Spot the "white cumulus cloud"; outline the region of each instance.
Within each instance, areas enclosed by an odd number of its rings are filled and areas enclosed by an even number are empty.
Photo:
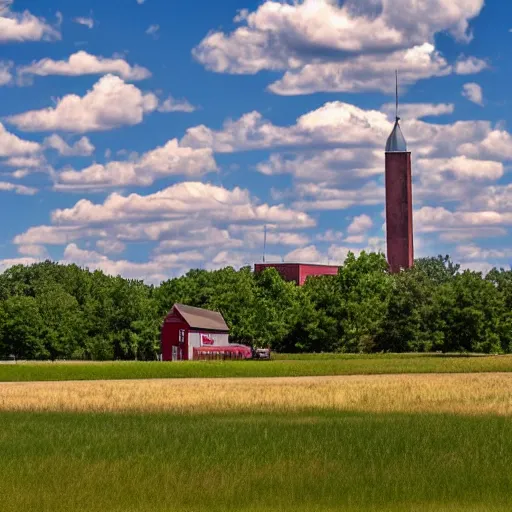
[[[363,234],[373,227],[373,223],[372,218],[365,214],[355,217],[347,229],[348,233],[354,235]]]
[[[42,18],[37,17],[33,15],[27,10],[21,13],[18,13],[11,10],[12,0],[0,0],[0,43],[11,42],[19,42],[49,40],[57,40],[62,38],[58,29],[50,25]]]
[[[456,247],[456,255],[466,261],[471,260],[478,260],[476,261],[510,258],[512,257],[512,249],[508,248],[492,249],[488,249],[480,247],[475,244],[471,244],[467,245],[461,245]]]
[[[469,141],[461,145],[458,149],[459,153],[465,154],[472,157],[483,159],[487,158],[492,159],[505,160],[512,161],[512,135],[507,131],[499,129],[491,130],[482,140]]]
[[[11,191],[21,195],[33,195],[37,193],[37,188],[29,187],[17,184],[9,183],[11,182],[0,181],[0,191],[5,191],[9,192]]]
[[[116,276],[121,275],[126,278],[141,279],[151,283],[157,284],[162,281],[169,278],[169,272],[172,270],[183,270],[193,264],[198,264],[202,262],[204,258],[202,254],[194,251],[158,256],[151,261],[139,263],[126,260],[112,260],[108,257],[95,251],[85,250],[72,243],[67,246],[64,251],[63,263],[73,263],[91,270],[101,270],[107,274]]]
[[[94,152],[95,148],[94,146],[86,136],[82,137],[70,146],[63,138],[56,134],[54,134],[44,139],[44,147],[55,149],[61,156],[89,156]]]
[[[163,113],[172,112],[182,112],[191,113],[197,110],[197,108],[185,99],[176,99],[170,96],[162,102],[158,108],[158,111]]]
[[[451,211],[443,207],[424,207],[414,212],[414,221],[415,229],[419,232],[438,232],[448,230],[452,228],[477,227],[491,227],[508,226],[512,224],[512,212],[501,213],[496,211]]]
[[[463,155],[446,159],[438,159],[434,158],[428,159],[419,159],[418,162],[423,172],[428,173],[452,173],[456,178],[461,180],[465,179],[480,180],[497,180],[503,176],[504,172],[504,167],[501,162],[481,160],[474,160]]]
[[[251,263],[260,255],[264,226],[268,227],[268,245],[277,244],[287,246],[305,245],[310,237],[294,231],[315,227],[315,221],[305,213],[285,206],[264,204],[250,195],[248,191],[238,188],[231,189],[195,182],[184,182],[149,195],[113,193],[104,202],[94,203],[85,199],[79,200],[72,208],[55,210],[52,215],[52,225],[34,226],[15,237],[14,243],[20,247],[58,245],[67,245],[64,259],[88,266],[91,262],[101,264],[102,269],[110,268],[117,269],[125,276],[131,267],[130,262],[116,263],[96,251],[83,251],[79,246],[80,241],[95,242],[99,251],[106,254],[123,252],[128,243],[147,241],[160,242],[148,260],[149,268],[164,270],[169,265],[181,265],[179,254],[183,254],[183,270],[192,266],[195,261],[201,266],[212,268],[228,258],[233,258],[230,262]]]
[[[351,104],[339,102],[330,102],[317,109],[299,117],[294,125],[286,127],[276,126],[266,119],[258,112],[251,112],[244,115],[239,120],[225,122],[222,130],[216,131],[202,125],[188,129],[181,141],[181,145],[188,145],[192,147],[211,147],[218,152],[226,152],[277,147],[317,147],[321,145],[334,145],[353,144],[382,146],[393,126],[385,114],[376,110],[365,110]]]
[[[163,146],[150,151],[131,161],[111,161],[105,164],[94,164],[80,171],[72,170],[65,170],[58,175],[57,189],[65,190],[74,189],[85,189],[90,188],[94,189],[130,185],[139,185],[146,186],[151,184],[158,179],[174,175],[183,175],[191,177],[197,177],[217,169],[212,150],[208,148],[195,149],[188,147],[181,147],[176,139],[172,139]]]
[[[154,111],[158,105],[158,100],[154,94],[150,93],[145,94],[132,84],[127,84],[119,77],[110,74],[101,78],[86,95],[82,97],[73,94],[65,96],[58,101],[56,106],[27,112],[7,118],[8,121],[22,131],[63,131],[80,133],[85,132],[110,130],[125,125],[136,125],[143,121],[144,114]]]
[[[75,17],[73,21],[78,24],[85,26],[90,29],[94,29],[94,19],[91,17]]]
[[[47,250],[44,246],[40,245],[33,244],[31,245],[22,245],[18,246],[18,251],[20,255],[27,256],[42,259],[47,258],[49,255]]]
[[[12,73],[11,75],[11,70],[13,66],[13,63],[11,62],[0,61],[0,86],[6,85],[11,83],[13,78]]]
[[[33,156],[13,156],[2,162],[2,164],[6,165],[10,167],[15,167],[22,168],[20,167],[34,168],[39,167],[45,164],[44,156],[40,155]]]
[[[420,80],[437,76],[444,76],[452,73],[452,68],[431,43],[425,43],[409,49],[396,51],[387,55],[373,54],[360,56],[340,62],[314,62],[306,64],[302,67],[287,71],[282,78],[269,86],[269,91],[282,95],[299,95],[317,92],[353,92],[376,91],[389,93],[395,90],[395,76],[392,70],[398,70],[400,75],[400,82],[401,86],[412,84]]]
[[[0,260],[0,272],[3,272],[11,267],[18,265],[26,265],[26,266],[38,263],[41,261],[39,258],[25,257],[19,258],[11,258]]]
[[[151,24],[146,31],[146,34],[156,37],[157,34],[160,29],[160,26],[157,24]]]
[[[9,132],[5,128],[0,121],[0,157],[6,157],[18,155],[24,155],[36,153],[41,150],[40,144],[24,140]]]
[[[55,210],[52,215],[52,221],[62,224],[104,223],[113,221],[122,222],[133,219],[150,219],[157,216],[163,219],[173,219],[180,215],[194,214],[207,215],[213,220],[218,219],[234,221],[254,221],[277,222],[297,226],[310,227],[316,223],[306,214],[286,208],[282,205],[272,206],[264,204],[259,205],[252,202],[248,191],[237,187],[232,190],[198,182],[183,182],[147,196],[132,194],[125,197],[117,193],[111,194],[103,204],[95,204],[85,199],[79,200],[73,208]]]
[[[104,74],[110,73],[118,76],[127,81],[134,81],[143,80],[151,76],[150,71],[143,67],[138,65],[131,65],[122,58],[107,58],[90,54],[85,51],[79,51],[69,56],[67,60],[61,60],[57,61],[47,58],[34,62],[28,66],[24,66],[18,69],[18,75],[24,77],[32,75],[41,76],[49,76],[53,75],[68,76],[74,76]]]
[[[350,0],[343,2],[329,0],[300,0],[293,2],[281,0],[265,0],[252,12],[244,8],[236,15],[234,22],[241,25],[230,33],[211,31],[193,51],[193,56],[208,69],[219,73],[254,74],[262,70],[285,71],[285,75],[269,87],[272,92],[285,95],[311,93],[320,91],[355,92],[373,90],[389,92],[393,87],[393,69],[400,69],[403,86],[425,78],[459,72],[478,72],[484,69],[484,64],[474,57],[461,57],[457,72],[435,48],[435,35],[441,32],[447,32],[460,42],[469,42],[472,37],[468,22],[478,16],[484,4],[484,0]]]
[[[294,207],[305,211],[324,210],[341,210],[350,208],[357,205],[378,205],[383,203],[385,195],[384,187],[373,181],[369,181],[359,188],[340,188],[327,184],[322,183],[318,184],[314,183],[300,183],[296,186],[295,191],[299,197],[294,203]]]
[[[488,68],[488,64],[485,60],[479,59],[475,57],[464,57],[459,59],[456,63],[455,68],[455,72],[460,75],[476,74]]]
[[[104,253],[109,254],[118,254],[124,252],[126,248],[126,244],[119,240],[111,239],[104,239],[96,241],[96,247]]]
[[[297,67],[312,56],[335,52],[367,52],[408,48],[428,42],[432,42],[435,34],[441,31],[449,31],[459,40],[468,40],[471,36],[468,30],[468,21],[479,14],[483,6],[483,0],[429,0],[422,2],[411,0],[349,0],[342,5],[329,0],[304,0],[293,4],[271,0],[266,0],[254,12],[236,17],[243,25],[230,34],[211,32],[194,51],[195,57],[207,67],[217,72],[254,73],[263,69],[283,69]],[[371,15],[378,11],[379,15]]]
[[[266,175],[291,174],[296,180],[316,182],[327,182],[340,184],[381,174],[383,173],[384,157],[383,152],[365,147],[357,148],[350,147],[330,150],[311,150],[295,153],[273,153],[268,160],[260,163],[256,166],[257,170]]]
[[[403,119],[421,119],[428,116],[438,116],[450,114],[454,113],[454,104],[410,103],[405,103],[399,105],[399,116]],[[382,106],[382,108],[394,121],[395,115],[395,104],[388,103]]]
[[[463,90],[462,95],[470,101],[478,105],[483,106],[484,101],[483,96],[483,92],[482,88],[479,84],[475,83],[468,83],[463,86]]]

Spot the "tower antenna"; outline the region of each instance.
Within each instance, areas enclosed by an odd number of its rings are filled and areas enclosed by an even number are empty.
[[[400,119],[399,116],[399,102],[398,83],[398,70],[395,70],[396,80],[396,119],[397,121]]]
[[[265,263],[266,252],[267,234],[267,226],[265,223],[264,228],[264,235],[263,252],[263,263]]]

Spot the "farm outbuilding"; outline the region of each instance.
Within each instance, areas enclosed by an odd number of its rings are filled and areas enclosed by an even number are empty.
[[[180,304],[175,304],[165,319],[161,330],[161,349],[163,361],[172,361],[219,358],[248,359],[252,354],[250,347],[229,343],[229,329],[222,315],[218,312],[203,309]]]

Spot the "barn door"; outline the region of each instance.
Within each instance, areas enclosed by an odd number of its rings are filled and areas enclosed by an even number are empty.
[[[172,361],[177,361],[178,359],[178,347],[176,346],[172,346]]]

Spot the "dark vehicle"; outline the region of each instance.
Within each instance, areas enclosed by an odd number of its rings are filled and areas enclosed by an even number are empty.
[[[259,360],[270,360],[271,358],[271,353],[269,348],[265,349],[260,348],[256,349],[253,349],[252,354],[252,359]]]

